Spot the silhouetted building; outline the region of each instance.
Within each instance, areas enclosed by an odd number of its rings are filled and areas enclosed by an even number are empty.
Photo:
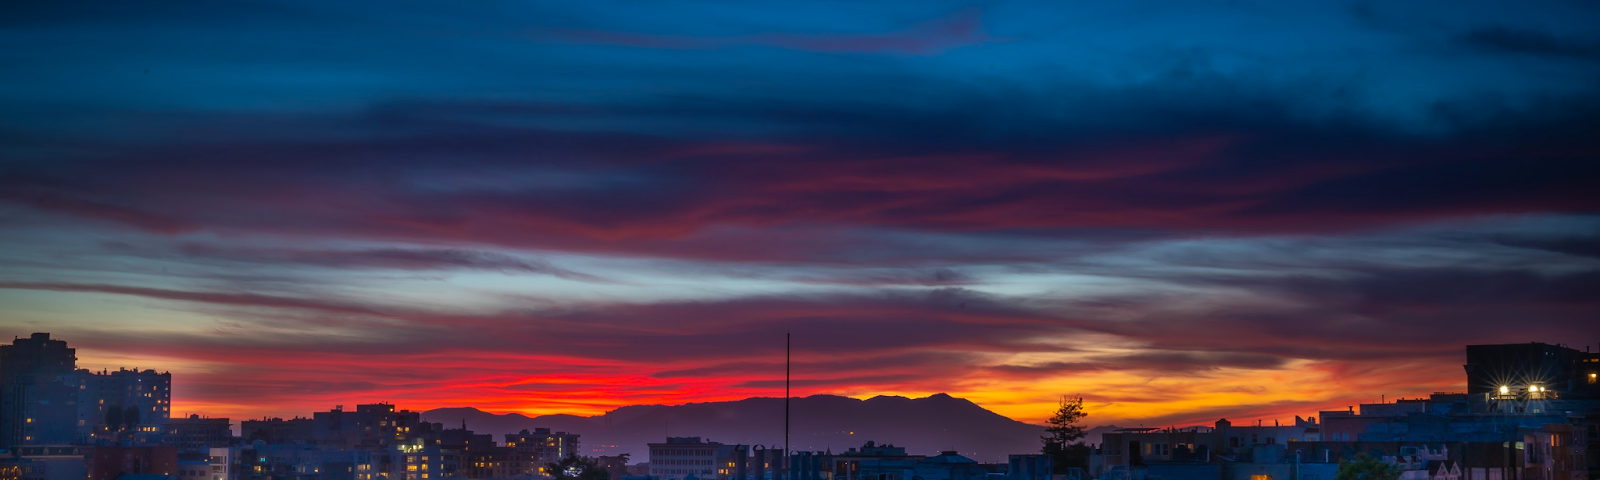
[[[356,411],[346,411],[341,406],[327,412],[314,412],[312,436],[318,443],[351,447],[366,447],[377,448],[400,444],[412,444],[411,440],[421,438],[430,434],[436,437],[442,426],[421,421],[420,413],[407,410],[397,410],[393,404],[381,403],[377,404],[358,405]]]
[[[177,470],[177,448],[172,446],[100,446],[87,448],[86,456],[87,462],[87,480],[113,480],[125,474],[174,475]]]
[[[3,471],[15,469],[13,480],[84,480],[86,476],[86,467],[84,454],[79,446],[69,445],[31,445],[15,447],[6,450],[0,456],[0,478],[8,477]]]
[[[1467,346],[1468,393],[1436,393],[1424,398],[1405,398],[1320,412],[1318,417],[1295,420],[1295,426],[1238,426],[1221,419],[1211,428],[1124,429],[1106,434],[1090,460],[1090,476],[1225,479],[1287,478],[1325,480],[1333,475],[1339,462],[1364,453],[1402,469],[1406,480],[1546,480],[1591,478],[1600,471],[1600,403],[1589,384],[1591,372],[1600,376],[1596,355],[1559,345],[1529,344]]]
[[[916,477],[925,480],[982,480],[988,477],[988,471],[977,462],[954,451],[941,451],[938,455],[925,458],[916,463]]]
[[[273,418],[265,418],[258,420],[246,420],[241,422],[241,440],[245,443],[260,441],[270,444],[299,443],[313,443],[313,419],[309,418],[296,417],[291,419]]]
[[[492,446],[484,447],[480,446],[465,452],[465,462],[461,469],[462,477],[474,479],[508,478],[525,475],[527,460],[519,459],[519,455],[514,449],[502,446]]]
[[[795,480],[849,479],[872,480],[914,480],[918,478],[918,464],[928,458],[922,455],[909,455],[903,447],[869,441],[858,448],[852,448],[842,453],[820,452],[796,452],[789,457],[789,477]],[[976,462],[971,462],[973,468],[978,468]]]
[[[1002,476],[997,472],[991,472],[991,468],[953,451],[943,451],[935,456],[909,455],[904,448],[886,444],[882,445],[869,441],[859,448],[854,448],[842,453],[801,451],[790,455],[790,480],[980,480]],[[1004,465],[995,465],[996,470],[1003,469]]]
[[[374,480],[430,480],[455,477],[458,472],[447,469],[447,455],[439,447],[413,444],[404,444],[400,445],[392,445],[385,450],[374,454],[375,471],[378,472]]]
[[[1467,376],[1467,394],[1479,396],[1499,397],[1592,399],[1600,398],[1600,352],[1581,351],[1563,346],[1540,343],[1521,344],[1471,345],[1466,347],[1467,360],[1464,366]]]
[[[751,448],[751,469],[753,470],[751,478],[757,480],[782,480],[787,478],[789,474],[789,459],[781,445],[775,445],[768,447],[754,444]]]
[[[209,480],[236,480],[234,467],[236,455],[233,453],[240,451],[241,447],[230,447],[228,448],[214,448],[210,449],[207,459],[210,465],[210,473]]]
[[[546,464],[558,462],[563,458],[579,454],[579,435],[565,432],[553,432],[547,428],[536,428],[531,432],[525,429],[517,433],[505,435],[505,446],[514,451],[514,468],[522,475],[540,475]]]
[[[723,444],[718,448],[714,464],[714,476],[719,479],[749,479],[753,471],[751,467],[751,449],[749,445],[737,444]]]
[[[256,443],[248,446],[225,449],[213,449],[211,457],[213,476],[224,476],[229,480],[378,480],[386,476],[376,473],[379,468],[374,459],[374,452],[357,449],[328,448],[303,444],[274,444]]]
[[[93,372],[86,370],[77,370],[77,431],[80,437],[119,440],[131,439],[141,443],[153,441],[163,433],[161,428],[169,421],[171,404],[171,373],[152,370],[120,369],[116,371]],[[109,426],[106,421],[120,419],[122,424]],[[116,418],[109,418],[110,409],[117,409]]]
[[[76,443],[78,435],[77,414],[78,386],[73,377],[76,367],[75,350],[68,347],[65,341],[51,339],[49,333],[34,333],[27,339],[18,338],[10,345],[0,345],[0,448],[24,445]]]
[[[1054,474],[1054,459],[1047,455],[1041,454],[1012,454],[1008,456],[1007,470],[1007,480],[1050,480]]]
[[[665,443],[648,443],[650,470],[651,476],[664,480],[682,480],[685,476],[692,475],[698,479],[712,479],[715,474],[719,449],[723,444],[703,440],[699,437],[667,437]]]
[[[233,440],[231,425],[228,418],[203,418],[198,415],[191,415],[186,418],[169,419],[164,428],[163,443],[178,446],[180,453],[204,453],[213,448],[230,446]]]
[[[211,463],[207,460],[187,460],[179,459],[177,465],[177,470],[173,476],[180,480],[211,480],[210,473]]]

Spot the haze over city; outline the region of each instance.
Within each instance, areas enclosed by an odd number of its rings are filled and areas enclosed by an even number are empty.
[[[18,338],[45,331],[77,348],[77,366],[94,371],[134,368],[171,372],[171,414],[245,418],[304,415],[337,406],[389,402],[414,410],[468,406],[495,413],[598,415],[620,407],[784,397],[785,334],[793,335],[792,395],[958,397],[1020,422],[1044,424],[1064,395],[1083,397],[1088,425],[1163,426],[1292,422],[1297,414],[1465,389],[1463,345],[1545,342],[1586,350],[1600,309],[1600,38],[1596,3],[1549,0],[1506,6],[1466,2],[1266,2],[1225,6],[1151,2],[808,2],[792,5],[672,1],[607,6],[600,2],[32,2],[3,6],[0,33],[0,329]]]

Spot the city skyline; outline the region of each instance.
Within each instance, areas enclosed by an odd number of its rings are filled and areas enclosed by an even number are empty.
[[[412,405],[383,398],[345,399],[332,398],[328,404],[310,407],[306,411],[261,413],[253,416],[244,416],[182,410],[183,401],[172,400],[170,414],[174,419],[196,415],[202,418],[222,417],[246,420],[276,418],[303,418],[313,411],[321,411],[331,407],[351,406],[361,404]],[[469,404],[423,405],[415,411],[424,412],[438,409],[469,408],[487,413],[498,414],[518,413],[535,419],[543,415],[575,415],[581,417],[600,417],[620,407],[637,406],[667,406],[711,402],[724,402],[762,398],[781,399],[782,395],[721,398],[696,402],[619,404],[594,413],[575,413],[571,411],[559,411],[543,413],[512,409],[508,410],[497,410]],[[1239,408],[1228,409],[1242,423],[1291,421],[1310,412],[1335,407],[1330,404],[1307,408],[1297,407],[1281,411],[1274,408],[1250,410]],[[1208,418],[1214,421],[1215,412],[1180,412],[1167,418],[1132,418],[1136,421],[1148,420],[1162,427],[1185,427],[1209,423]],[[116,373],[137,374],[141,373],[171,376],[172,371],[160,371],[134,366],[111,367],[80,363],[84,349],[76,348],[80,362],[77,369],[94,374]],[[834,395],[854,398],[860,400],[881,396],[906,397],[898,394],[844,395],[828,392],[794,395],[794,398]],[[1351,407],[1358,403],[1383,403],[1406,399],[1405,395],[1380,394],[1379,399],[1352,399]],[[1467,384],[1458,380],[1459,388],[1450,388],[1428,392],[1410,394],[1413,399],[1426,398],[1428,393],[1451,392],[1465,392],[1469,390]],[[1505,383],[1514,384],[1521,388],[1528,382],[1523,379],[1508,379]],[[923,396],[929,398],[950,394],[945,392],[932,392]],[[245,412],[253,407],[258,411],[267,411],[258,406],[245,404]],[[174,397],[180,399],[179,388],[172,387]],[[1091,422],[1090,425],[1109,425],[1114,422]],[[32,334],[36,339],[40,335],[48,336],[48,332],[37,332]],[[1006,416],[1012,419],[1026,422],[1030,419]],[[410,391],[400,391],[399,395],[404,398]],[[1532,342],[1536,344],[1563,346],[1562,344],[1545,344],[1541,342]],[[182,385],[181,381],[165,380],[177,385]],[[1274,413],[1284,413],[1286,417],[1273,416]],[[58,336],[50,340],[67,341]],[[1034,424],[1042,424],[1042,421],[1030,421]],[[19,334],[18,339],[28,338]],[[908,398],[915,399],[919,398],[914,395]],[[181,378],[184,372],[177,372]]]
[[[864,401],[820,394],[794,400],[798,442],[789,446],[790,400],[754,397],[737,401],[624,407],[599,417],[495,415],[472,408],[413,410],[388,402],[343,404],[301,415],[240,420],[171,412],[174,374],[149,370],[92,371],[75,364],[75,347],[45,331],[0,346],[1,450],[55,448],[62,449],[124,447],[174,449],[193,462],[205,457],[231,464],[234,457],[266,459],[242,451],[261,450],[291,455],[298,469],[360,453],[393,448],[402,453],[426,450],[444,455],[440,467],[473,478],[537,475],[532,469],[577,454],[627,468],[627,455],[677,458],[656,473],[654,461],[634,466],[666,477],[710,467],[701,456],[727,457],[727,469],[716,469],[719,476],[745,477],[732,468],[742,457],[762,457],[749,446],[831,458],[832,445],[873,445],[872,440],[895,439],[884,447],[900,446],[895,456],[937,454],[934,463],[1015,463],[1019,457],[1037,458],[1039,434],[1050,430],[1046,425],[1028,424],[998,415],[970,401],[941,394],[918,399],[879,396]],[[1089,453],[1113,465],[1140,462],[1125,455],[1127,441],[1150,445],[1144,455],[1169,461],[1205,459],[1214,451],[1235,452],[1275,445],[1324,449],[1324,469],[1337,447],[1341,461],[1361,450],[1361,444],[1392,451],[1424,446],[1402,442],[1457,442],[1427,447],[1435,455],[1487,462],[1495,453],[1462,454],[1461,448],[1508,448],[1497,439],[1532,434],[1536,441],[1579,448],[1528,455],[1529,464],[1549,455],[1572,455],[1575,464],[1584,464],[1586,418],[1600,392],[1600,354],[1547,343],[1465,345],[1465,392],[1438,392],[1414,398],[1387,398],[1342,409],[1299,412],[1291,421],[1236,416],[1198,425],[1078,426]],[[1252,461],[1274,462],[1272,450],[1250,452]],[[703,447],[686,460],[678,440]],[[290,452],[321,450],[323,460],[311,460]],[[503,447],[492,439],[504,435]]]
[[[88,370],[135,368],[174,372],[171,413],[258,419],[384,401],[419,409],[473,407],[493,412],[594,415],[620,406],[782,397],[784,334],[794,334],[794,396],[955,395],[1014,419],[1041,424],[1064,395],[1084,397],[1090,425],[1206,425],[1220,418],[1287,420],[1305,412],[1464,389],[1461,345],[1540,342],[1600,348],[1593,326],[1600,307],[1600,45],[1595,4],[1550,0],[1515,8],[1464,2],[1061,5],[1047,2],[813,2],[785,7],[669,1],[615,8],[589,3],[178,2],[159,7],[94,1],[81,8],[54,2],[7,7],[0,115],[0,327],[20,338],[42,331],[71,342]]]

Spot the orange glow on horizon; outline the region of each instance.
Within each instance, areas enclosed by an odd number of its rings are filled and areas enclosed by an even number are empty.
[[[1104,372],[1055,378],[1044,382],[995,379],[959,382],[962,388],[914,390],[857,388],[830,391],[796,388],[795,395],[835,394],[860,399],[886,394],[918,398],[940,393],[970,400],[982,407],[1018,421],[1040,424],[1053,412],[1061,392],[1094,392],[1084,395],[1089,416],[1085,425],[1209,425],[1220,417],[1247,424],[1257,419],[1292,423],[1294,416],[1313,417],[1323,410],[1344,410],[1348,405],[1376,402],[1380,394],[1395,398],[1459,389],[1459,382],[1446,376],[1432,382],[1415,382],[1411,369],[1369,372],[1369,378],[1354,381],[1337,377],[1339,368],[1325,363],[1303,362],[1285,370],[1218,370],[1201,376],[1149,378],[1122,372]],[[339,405],[385,402],[413,411],[467,407],[498,414],[515,413],[531,416],[558,414],[597,416],[623,406],[728,401],[754,397],[781,397],[783,391],[718,387],[719,379],[707,379],[692,385],[673,385],[644,375],[614,376],[557,375],[524,377],[511,381],[464,380],[447,386],[422,390],[379,388],[355,395],[314,396],[273,404],[256,404],[198,400],[185,396],[184,375],[174,372],[174,416],[192,413],[240,419],[303,416]],[[532,385],[629,386],[658,385],[621,398],[608,388],[577,388],[550,394],[504,394],[499,388]],[[1409,392],[1390,389],[1402,377],[1411,379]]]

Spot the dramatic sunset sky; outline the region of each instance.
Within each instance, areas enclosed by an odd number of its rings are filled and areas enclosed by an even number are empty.
[[[1379,399],[1464,389],[1464,344],[1530,342],[1600,345],[1600,3],[1578,1],[1506,2],[796,2],[783,8],[763,2],[239,2],[209,1],[8,2],[0,21],[0,336],[48,332],[77,348],[83,368],[149,367],[174,373],[175,412],[240,417],[303,415],[337,405],[389,401],[411,409],[469,405],[496,412],[596,414],[621,405],[782,396],[783,333],[794,332],[796,395],[956,395],[1022,421],[1041,422],[1062,393],[1085,396],[1093,426],[1285,419]]]

